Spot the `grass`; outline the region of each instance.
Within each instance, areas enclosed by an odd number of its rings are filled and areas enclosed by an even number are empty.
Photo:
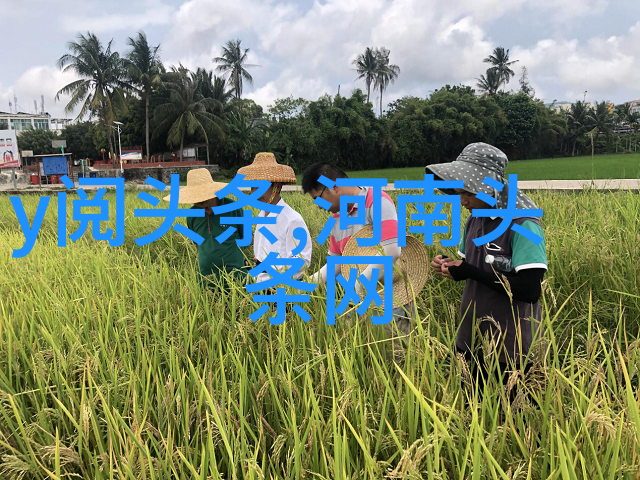
[[[572,157],[549,159],[510,161],[507,168],[507,174],[518,174],[518,181],[537,180],[576,180],[640,178],[640,154],[618,154],[611,155]],[[396,168],[347,172],[352,178],[387,178],[389,182],[400,180],[418,180],[424,178],[425,171],[423,167],[411,167],[407,168]]]
[[[417,300],[420,318],[410,338],[403,366],[393,363],[388,338],[368,321],[349,326],[339,318],[334,328],[324,323],[325,299],[317,291],[306,309],[314,315],[308,324],[293,318],[280,327],[247,319],[257,307],[239,285],[226,295],[202,292],[195,278],[197,266],[193,245],[173,230],[149,246],[137,247],[133,241],[155,229],[162,220],[134,218],[133,209],[148,207],[131,193],[127,195],[125,245],[114,249],[87,236],[63,249],[56,246],[56,201],[53,197],[34,250],[24,259],[11,259],[11,251],[24,242],[7,196],[0,199],[0,325],[0,479],[50,478],[355,479],[364,478],[637,479],[640,474],[640,409],[638,401],[640,281],[638,224],[640,199],[634,194],[587,191],[577,194],[538,193],[532,196],[543,209],[550,269],[544,284],[542,305],[546,335],[526,382],[511,374],[509,385],[517,385],[519,394],[512,407],[505,400],[506,390],[489,382],[483,403],[462,384],[469,373],[452,348],[462,285],[432,277]],[[303,214],[315,239],[326,219],[305,196],[291,193],[285,199]],[[25,195],[23,202],[29,218],[33,218],[39,198]],[[314,244],[313,268],[324,262],[325,250]],[[438,247],[427,247],[430,256],[443,251]]]
[[[617,154],[592,156],[568,157],[549,159],[522,160],[509,162],[507,169],[507,174],[518,174],[518,181],[539,180],[580,180],[603,179],[631,179],[640,178],[640,153],[634,154]],[[400,180],[419,180],[424,178],[425,171],[424,167],[408,167],[404,168],[395,168],[352,171],[346,173],[352,178],[386,178],[390,183]],[[301,185],[302,171],[295,176]],[[182,181],[180,185],[186,185],[186,181]],[[232,179],[225,179],[224,182]]]

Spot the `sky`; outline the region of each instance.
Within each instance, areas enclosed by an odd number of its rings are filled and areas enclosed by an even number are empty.
[[[221,46],[231,39],[242,39],[242,46],[250,49],[249,63],[259,65],[250,69],[255,83],[244,86],[243,97],[251,98],[266,109],[278,98],[292,96],[314,100],[324,94],[348,94],[355,88],[367,88],[356,76],[352,62],[368,46],[389,48],[391,61],[400,67],[400,77],[383,95],[383,104],[406,95],[425,97],[445,84],[474,86],[489,65],[482,62],[497,45],[509,49],[516,74],[508,88],[517,89],[523,65],[538,97],[547,102],[583,100],[594,102],[605,100],[617,104],[640,98],[640,0],[417,0],[187,0],[57,0],[0,0],[0,7],[5,14],[0,81],[0,111],[7,111],[15,95],[20,110],[31,113],[44,95],[45,110],[55,117],[75,118],[77,112],[64,112],[68,97],[54,98],[61,87],[76,79],[72,73],[61,71],[56,64],[78,33],[94,32],[105,44],[113,39],[113,47],[122,53],[127,53],[126,39],[143,29],[152,45],[160,45],[161,57],[166,66],[181,64],[189,68],[215,69],[212,59],[220,54]],[[371,101],[377,101],[380,93],[374,92]]]

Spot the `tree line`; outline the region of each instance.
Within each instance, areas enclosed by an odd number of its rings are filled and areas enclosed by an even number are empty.
[[[57,96],[70,95],[67,111],[80,110],[79,118],[91,118],[66,127],[61,136],[67,140],[67,149],[79,157],[99,158],[101,147],[115,153],[114,120],[122,123],[122,145],[144,145],[144,154],[177,149],[181,157],[185,145],[206,144],[208,161],[232,170],[248,163],[258,151],[271,151],[283,162],[299,170],[317,161],[336,162],[349,170],[423,165],[453,160],[469,142],[484,141],[502,148],[513,160],[629,150],[638,140],[638,116],[631,113],[628,104],[617,106],[612,113],[606,101],[593,106],[578,100],[569,110],[558,112],[536,99],[524,66],[518,91],[506,91],[506,86],[515,74],[511,67],[518,61],[509,58],[509,50],[498,46],[484,61],[492,65],[478,80],[477,89],[466,86],[445,86],[422,98],[407,96],[393,102],[383,111],[382,94],[400,75],[400,67],[391,63],[389,49],[369,47],[353,61],[357,79],[365,82],[366,94],[356,88],[349,96],[325,95],[315,100],[291,97],[278,99],[265,111],[253,101],[242,97],[244,81],[250,84],[254,81],[249,70],[258,66],[247,64],[249,49],[242,47],[241,40],[230,40],[212,60],[216,65],[215,72],[202,67],[192,71],[181,65],[165,68],[160,57],[160,46],[149,45],[144,32],[126,40],[129,50],[122,56],[113,49],[112,40],[105,45],[92,33],[78,35],[58,62],[60,69],[74,72],[79,79],[62,88]],[[52,153],[49,138],[54,132],[31,130],[20,134],[20,147],[42,153]],[[370,101],[372,87],[380,92],[379,115]]]

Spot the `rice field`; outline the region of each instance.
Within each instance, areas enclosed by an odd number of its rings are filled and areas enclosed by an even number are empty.
[[[453,348],[462,285],[432,276],[417,300],[420,318],[409,338],[407,352],[398,362],[391,349],[393,341],[369,322],[326,324],[324,292],[318,288],[306,308],[314,317],[306,324],[296,317],[277,327],[264,318],[254,323],[247,316],[259,308],[239,285],[226,295],[202,291],[196,279],[197,261],[191,242],[173,230],[152,244],[139,248],[134,241],[156,229],[162,219],[134,218],[133,209],[149,206],[127,192],[125,215],[125,245],[114,248],[87,235],[64,248],[57,247],[56,201],[53,197],[34,249],[23,259],[11,259],[11,252],[25,243],[8,197],[0,196],[0,476],[4,479],[383,479],[640,479],[640,343],[638,339],[640,316],[640,198],[626,191],[613,194],[587,191],[576,194],[539,193],[531,195],[543,210],[550,269],[543,284],[543,315],[547,336],[537,344],[535,366],[524,378],[511,371],[506,387],[489,382],[482,401],[469,386],[469,370]],[[327,217],[307,197],[294,193],[284,198],[305,217],[313,238],[319,234]],[[314,244],[312,272],[324,262],[326,248]],[[38,196],[22,197],[30,222],[35,214]],[[428,246],[429,256],[445,252],[454,258],[456,249]],[[506,399],[513,387],[519,392],[512,405]],[[69,234],[77,228],[68,209]]]

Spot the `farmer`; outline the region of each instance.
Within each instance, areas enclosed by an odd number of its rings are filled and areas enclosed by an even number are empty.
[[[526,371],[531,367],[532,359],[529,352],[533,339],[541,333],[541,311],[539,301],[542,280],[547,268],[547,260],[543,229],[538,218],[528,217],[520,210],[520,217],[514,218],[506,231],[490,243],[477,247],[472,241],[496,229],[502,221],[502,217],[467,217],[458,254],[463,258],[456,261],[439,254],[430,263],[436,274],[455,281],[466,281],[462,297],[460,326],[456,341],[457,350],[466,357],[475,378],[481,396],[491,360],[483,358],[478,332],[483,336],[488,334],[495,343],[498,363],[495,372],[506,382],[505,372],[513,367]],[[453,163],[428,165],[425,172],[433,173],[437,180],[464,180],[464,189],[444,190],[447,194],[460,194],[461,205],[471,212],[475,209],[488,209],[493,207],[475,197],[481,191],[498,201],[493,208],[507,208],[509,186],[505,176],[508,159],[502,151],[486,143],[475,143],[467,146]],[[538,245],[510,228],[516,223],[543,239]],[[533,209],[538,208],[530,198],[519,191],[516,209]],[[487,176],[505,185],[500,192],[482,182]],[[515,390],[511,390],[511,399],[515,398]]]
[[[303,191],[309,194],[314,201],[319,197],[330,203],[329,211],[337,220],[330,235],[329,255],[342,255],[346,245],[351,237],[367,225],[373,224],[373,203],[374,187],[367,188],[335,185],[329,189],[317,181],[322,176],[334,181],[338,178],[349,178],[341,169],[333,165],[321,163],[317,163],[312,165],[304,171],[302,181]],[[382,191],[381,206],[381,245],[385,256],[391,256],[395,265],[402,252],[397,243],[397,213],[393,202],[387,194]],[[340,199],[343,195],[350,196],[360,196],[364,198],[366,225],[350,225],[344,230],[340,230]],[[400,305],[393,309],[393,318],[400,333],[406,336],[411,332],[411,322],[415,315],[413,300],[405,304]],[[327,284],[327,265],[325,265],[311,277],[311,282]],[[362,273],[367,279],[371,279],[372,271],[375,267],[380,270],[378,278],[382,279],[384,275],[384,265],[372,265],[366,267]],[[358,203],[348,204],[347,216],[352,217],[357,217]],[[356,292],[361,295],[363,287],[360,282],[356,282]],[[388,334],[392,333],[393,323],[385,325]],[[335,271],[336,278],[340,273],[341,268],[338,264]]]
[[[280,194],[284,184],[295,184],[297,181],[293,170],[290,166],[278,164],[273,154],[263,152],[256,155],[252,164],[239,169],[238,174],[245,175],[245,180],[265,180],[270,182],[270,187],[259,200],[264,203],[283,207],[279,214],[261,211],[258,216],[276,216],[276,224],[264,225],[278,240],[272,245],[257,227],[255,232],[253,244],[254,258],[256,265],[263,261],[269,253],[274,252],[281,258],[292,258],[291,254],[298,245],[298,241],[294,236],[294,231],[298,228],[302,228],[306,234],[306,244],[298,256],[304,260],[304,267],[292,276],[296,280],[300,279],[310,264],[312,252],[312,241],[306,224],[301,215],[287,204]],[[263,271],[254,280],[259,283],[271,279],[270,275]],[[253,193],[258,188],[252,188]]]
[[[203,242],[195,247],[198,255],[199,275],[200,280],[207,288],[214,290],[219,280],[224,289],[228,291],[228,286],[224,277],[220,273],[227,273],[235,277],[240,283],[246,281],[247,276],[246,261],[241,248],[237,246],[236,239],[242,238],[244,233],[243,225],[227,225],[221,224],[220,217],[237,216],[242,216],[242,210],[237,210],[215,216],[212,209],[218,206],[234,203],[226,198],[220,199],[216,197],[216,193],[225,187],[226,183],[214,182],[209,171],[203,168],[190,170],[187,175],[187,185],[179,190],[179,204],[193,204],[193,209],[205,209],[205,217],[187,217],[187,227],[204,238]],[[230,227],[238,228],[228,239],[221,243],[215,239]],[[163,200],[170,201],[170,195]]]

